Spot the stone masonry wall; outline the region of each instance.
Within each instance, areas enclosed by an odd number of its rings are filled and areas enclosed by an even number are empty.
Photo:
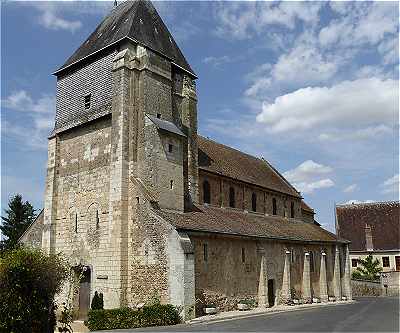
[[[253,186],[249,184],[200,170],[199,175],[199,200],[202,205],[204,202],[203,183],[206,179],[210,185],[210,193],[211,205],[216,206],[229,207],[229,190],[232,186],[235,190],[235,208],[242,210],[252,211],[252,194],[255,193],[257,197],[256,212],[263,213],[270,215],[273,213],[272,202],[273,198],[275,198],[277,203],[277,215],[290,217],[291,202],[294,202],[294,217],[302,220],[301,207],[300,209],[301,201],[299,198],[292,197],[284,194],[272,191],[268,191],[256,186]]]
[[[317,245],[271,241],[257,241],[253,239],[201,234],[191,234],[190,237],[194,246],[195,262],[196,314],[200,315],[202,306],[206,303],[216,303],[223,311],[235,309],[238,300],[245,298],[258,300],[261,266],[261,256],[259,250],[261,248],[265,249],[266,263],[266,273],[267,279],[273,279],[275,287],[275,304],[280,303],[284,264],[284,257],[285,249],[290,250],[291,282],[292,297],[302,298],[302,283],[304,259],[304,253],[312,251],[314,260],[313,269],[310,274],[312,296],[319,297],[319,279],[321,256],[321,251],[325,250],[328,257],[327,266],[333,265],[329,254],[333,245]],[[328,272],[327,277],[328,282],[333,279],[333,275]],[[205,259],[204,246],[207,247],[207,259]],[[242,249],[244,249],[244,257],[242,257]]]

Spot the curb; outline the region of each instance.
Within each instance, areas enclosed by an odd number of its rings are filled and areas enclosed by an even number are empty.
[[[247,313],[232,315],[227,316],[218,318],[219,317],[204,316],[191,320],[185,323],[191,325],[213,323],[245,318],[256,317],[271,314],[276,314],[286,312],[291,312],[324,307],[333,306],[353,304],[357,301],[353,300],[351,301],[344,301],[328,303],[320,303],[313,305],[305,305],[295,306],[283,309],[269,310],[251,313]]]

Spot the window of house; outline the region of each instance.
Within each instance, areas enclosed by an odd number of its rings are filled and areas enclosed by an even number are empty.
[[[203,258],[206,263],[208,260],[208,246],[207,244],[203,244]]]
[[[256,193],[252,193],[252,211],[256,212],[257,210],[257,197]]]
[[[277,207],[276,198],[273,198],[272,201],[272,213],[273,215],[277,215]]]
[[[210,204],[210,185],[208,181],[206,179],[203,183],[203,202],[209,204]]]
[[[89,109],[91,105],[91,94],[89,94],[85,96],[84,99],[84,105],[85,109]]]
[[[294,218],[294,202],[291,202],[291,207],[290,210],[291,208],[290,212],[292,212],[290,214],[291,218]]]
[[[351,259],[352,266],[353,268],[357,267],[358,261],[357,259]]]
[[[382,256],[382,261],[383,267],[390,267],[389,257],[387,256],[383,257]]]
[[[229,206],[233,208],[235,207],[235,191],[233,187],[230,187],[229,192]]]
[[[245,248],[242,248],[241,251],[241,255],[242,263],[245,263],[245,258],[246,260],[245,255]]]
[[[310,268],[310,272],[314,272],[314,255],[312,251],[309,252]]]
[[[173,152],[173,145],[172,144],[168,144],[168,152],[171,153]]]

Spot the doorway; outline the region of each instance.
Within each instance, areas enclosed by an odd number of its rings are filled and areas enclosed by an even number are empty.
[[[87,320],[88,312],[90,305],[90,292],[91,272],[90,267],[86,266],[84,266],[82,270],[82,276],[80,280],[79,289],[79,304],[78,319],[83,320]]]
[[[275,304],[275,290],[274,281],[273,279],[269,279],[268,282],[268,302],[270,307],[274,306]]]

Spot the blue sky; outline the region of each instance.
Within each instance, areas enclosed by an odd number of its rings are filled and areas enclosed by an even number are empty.
[[[316,219],[327,229],[334,230],[334,203],[353,201],[381,201],[399,199],[399,122],[398,3],[392,2],[155,2],[156,7],[197,75],[199,131],[202,135],[268,160],[291,181],[317,213]],[[112,2],[67,1],[63,2],[1,2],[1,180],[2,212],[11,194],[19,192],[37,208],[43,208],[47,153],[47,137],[54,123],[56,79],[50,74],[61,65],[87,37],[112,7]]]

